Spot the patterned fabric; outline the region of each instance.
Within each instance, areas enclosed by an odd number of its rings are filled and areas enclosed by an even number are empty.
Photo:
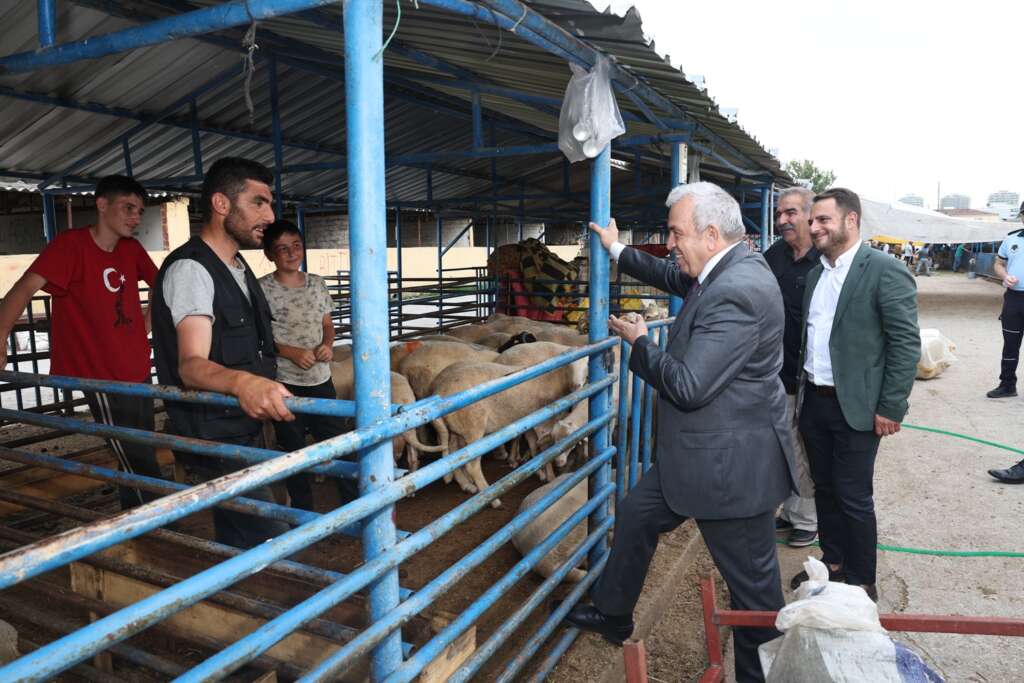
[[[279,284],[272,273],[259,279],[273,316],[272,326],[275,343],[309,349],[319,346],[323,339],[323,316],[331,312],[333,305],[329,291],[323,279],[317,275],[306,273],[304,287],[292,288]],[[282,356],[278,356],[278,382],[303,386],[319,385],[330,379],[330,365],[326,362],[318,362],[306,371]]]
[[[550,281],[575,281],[578,277],[578,270],[571,264],[566,262],[548,249],[546,245],[533,237],[520,243],[521,269],[526,280],[526,285],[531,294],[531,304],[543,311],[554,312],[568,305],[567,297],[577,296],[576,285],[569,283],[558,283]],[[545,294],[535,294],[542,291]]]

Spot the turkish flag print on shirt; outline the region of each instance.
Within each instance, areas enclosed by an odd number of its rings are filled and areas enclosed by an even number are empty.
[[[62,232],[44,250],[28,269],[48,280],[43,290],[52,296],[51,363],[50,374],[109,380],[147,382],[150,375],[150,351],[140,299],[138,283],[140,279],[153,286],[157,273],[157,268],[141,244],[133,238],[120,239],[112,253],[99,249],[87,227]]]

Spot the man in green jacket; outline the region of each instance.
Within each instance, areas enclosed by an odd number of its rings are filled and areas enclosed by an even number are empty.
[[[875,586],[877,529],[873,500],[874,463],[881,437],[897,433],[906,414],[920,353],[916,287],[913,277],[901,263],[863,245],[860,233],[860,198],[848,189],[834,188],[816,196],[812,211],[811,233],[815,248],[822,252],[821,264],[809,272],[803,308],[805,325],[801,366],[803,373],[800,427],[807,451],[814,485],[823,562],[828,565],[832,580],[862,586],[872,599],[878,599]],[[807,577],[803,572],[791,581],[794,588]]]

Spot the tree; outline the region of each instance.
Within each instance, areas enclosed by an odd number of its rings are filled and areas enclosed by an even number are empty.
[[[830,188],[836,177],[835,173],[830,170],[820,169],[811,160],[805,159],[800,161],[792,160],[785,165],[784,170],[788,173],[796,180],[808,180],[810,183],[810,188],[814,193],[819,193]]]

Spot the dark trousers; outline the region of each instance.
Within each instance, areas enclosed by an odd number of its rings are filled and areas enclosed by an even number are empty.
[[[1017,377],[1016,372],[1019,360],[1019,354],[1024,334],[1024,291],[1007,290],[1004,295],[1003,307],[1000,317],[1004,342],[1001,360],[1000,384],[1016,388]]]
[[[823,562],[844,567],[847,582],[856,585],[874,585],[876,578],[876,562],[877,526],[873,500],[873,481],[874,465],[880,438],[872,431],[859,431],[851,429],[844,418],[837,397],[823,396],[809,389],[805,393],[799,425],[804,442],[814,483],[819,536]]]
[[[662,493],[657,465],[648,471],[618,507],[613,544],[604,571],[592,590],[593,604],[603,613],[615,616],[631,615],[639,598],[651,560],[657,547],[659,534],[673,530],[687,519],[671,510]],[[784,604],[775,544],[774,509],[750,518],[719,520],[697,520],[698,527],[717,567],[729,588],[732,608],[742,610],[779,610]],[[757,646],[780,635],[775,629],[734,628],[737,681],[744,683],[764,680],[757,652]]]
[[[296,414],[296,420],[292,422],[278,422],[274,424],[279,449],[286,452],[291,452],[305,448],[307,431],[318,442],[352,431],[354,424],[351,418],[304,414]],[[304,473],[287,478],[285,482],[293,507],[313,511],[312,475]],[[337,399],[336,392],[330,379],[320,385],[306,386],[287,384],[283,385],[297,397]],[[355,479],[336,479],[341,506],[358,498],[358,485]]]
[[[215,541],[240,548],[252,548],[271,538],[286,532],[292,527],[286,522],[215,507],[213,511]],[[211,480],[247,467],[248,465],[242,461],[217,458],[213,456],[184,453],[175,453],[176,458],[187,465],[190,470],[204,481]],[[254,447],[263,447],[263,440],[260,433],[247,436],[219,439],[219,443],[232,444]],[[268,484],[247,491],[241,496],[252,499],[272,503],[277,503]]]
[[[114,426],[134,428],[154,432],[154,403],[152,399],[113,394],[85,392],[85,396],[95,422]],[[109,447],[116,457],[123,472],[161,479],[162,475],[154,450],[152,446],[112,438],[106,440]],[[152,500],[159,498],[161,494],[120,485],[119,490],[121,509],[126,510]]]

